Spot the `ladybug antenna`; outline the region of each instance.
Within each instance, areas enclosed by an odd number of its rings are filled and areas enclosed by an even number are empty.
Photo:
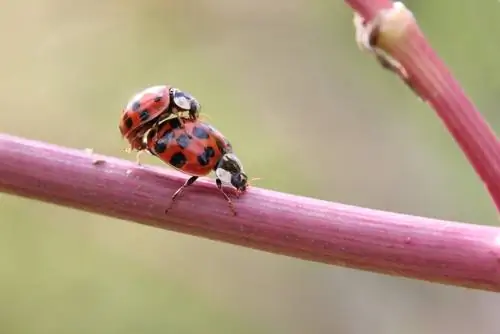
[[[210,122],[211,120],[211,118],[207,115],[209,114],[203,113],[198,114],[202,117],[199,118],[205,119],[205,118],[209,120]]]
[[[253,182],[253,181],[262,180],[262,178],[258,178],[258,177],[256,178],[252,178],[247,182],[248,186],[251,186]]]

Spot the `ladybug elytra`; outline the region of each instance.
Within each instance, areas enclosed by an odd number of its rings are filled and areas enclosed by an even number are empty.
[[[221,133],[209,124],[198,119],[183,118],[181,121],[177,118],[170,118],[160,123],[145,134],[143,144],[150,153],[176,169],[191,176],[172,196],[171,203],[166,212],[171,208],[175,200],[183,191],[187,187],[193,184],[199,177],[207,175],[213,171],[216,177],[215,184],[228,203],[232,212],[236,214],[232,201],[222,188],[223,184],[229,185],[236,189],[237,196],[247,190],[248,180],[241,162],[233,152],[231,144]]]
[[[126,138],[131,146],[131,150],[136,150],[141,151],[145,149],[143,141],[143,137],[146,131],[157,125],[160,121],[174,115],[176,115],[182,125],[181,113],[188,113],[188,119],[196,119],[198,118],[201,107],[198,101],[188,93],[167,85],[159,85],[146,88],[132,97],[122,111],[119,127],[122,137]]]

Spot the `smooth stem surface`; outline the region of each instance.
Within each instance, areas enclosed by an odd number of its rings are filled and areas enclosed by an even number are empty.
[[[500,144],[495,134],[486,122],[442,61],[427,41],[412,14],[406,9],[402,11],[395,10],[390,0],[345,0],[349,5],[364,18],[365,22],[377,22],[374,34],[375,47],[386,52],[400,63],[407,74],[406,81],[422,99],[426,101],[434,109],[464,153],[473,167],[484,183],[497,207],[500,211]],[[393,8],[392,15],[387,15],[387,9]]]
[[[485,290],[500,291],[500,228],[452,222],[367,209],[256,188],[252,188],[239,199],[234,200],[238,216],[233,215],[212,181],[201,180],[186,190],[166,216],[164,212],[174,191],[186,180],[185,176],[165,168],[141,167],[132,162],[104,156],[90,154],[82,150],[76,150],[0,134],[0,191],[78,209],[155,226],[170,230],[298,258],[359,269]]]
[[[497,137],[472,102],[466,95],[458,82],[454,78],[446,66],[432,49],[416,24],[409,25],[405,33],[407,37],[396,43],[387,43],[385,49],[399,60],[408,73],[413,87],[434,109],[464,153],[486,186],[498,209],[500,209],[500,144]]]

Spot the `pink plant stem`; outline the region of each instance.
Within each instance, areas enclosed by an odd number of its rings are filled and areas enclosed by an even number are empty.
[[[473,167],[484,183],[497,207],[500,211],[500,144],[497,137],[447,68],[427,41],[415,20],[409,16],[402,14],[397,18],[393,17],[381,22],[380,27],[385,23],[386,29],[381,29],[374,40],[378,48],[386,52],[400,63],[407,75],[406,81],[423,100],[427,102],[434,109],[464,153]],[[393,3],[388,0],[345,0],[348,4],[368,22],[381,17],[385,11],[391,7]]]
[[[169,230],[297,258],[381,273],[485,290],[500,291],[500,228],[431,219],[368,209],[256,188],[250,188],[248,192],[234,201],[238,215],[232,215],[227,204],[215,187],[213,181],[201,180],[185,191],[168,214],[163,213],[174,191],[186,180],[185,176],[166,168],[141,167],[132,162],[30,140],[0,134],[0,191],[25,197],[158,227]]]
[[[380,10],[387,9],[391,8],[393,2],[389,0],[345,0],[346,4],[348,4],[352,9],[360,14],[365,20],[370,21],[374,19]]]

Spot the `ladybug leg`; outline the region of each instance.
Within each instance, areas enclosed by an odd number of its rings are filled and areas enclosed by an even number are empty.
[[[178,118],[180,125],[181,128],[184,128],[184,122],[179,112],[177,112],[176,115],[177,119]]]
[[[139,150],[136,155],[136,163],[140,166],[142,165],[140,159],[140,158],[144,151],[143,150]]]
[[[191,107],[189,111],[189,118],[192,120],[196,120],[199,116],[200,111],[201,107],[198,101],[194,99],[192,100],[191,101]]]
[[[171,202],[169,206],[165,211],[165,215],[171,209],[176,199],[184,190],[186,188],[194,183],[199,177],[197,176],[193,176],[187,180],[172,196],[171,198]]]
[[[228,203],[229,206],[234,215],[236,215],[237,214],[233,203],[229,197],[224,191],[222,187],[222,182],[220,179],[216,179],[216,183],[217,187],[224,197]]]

